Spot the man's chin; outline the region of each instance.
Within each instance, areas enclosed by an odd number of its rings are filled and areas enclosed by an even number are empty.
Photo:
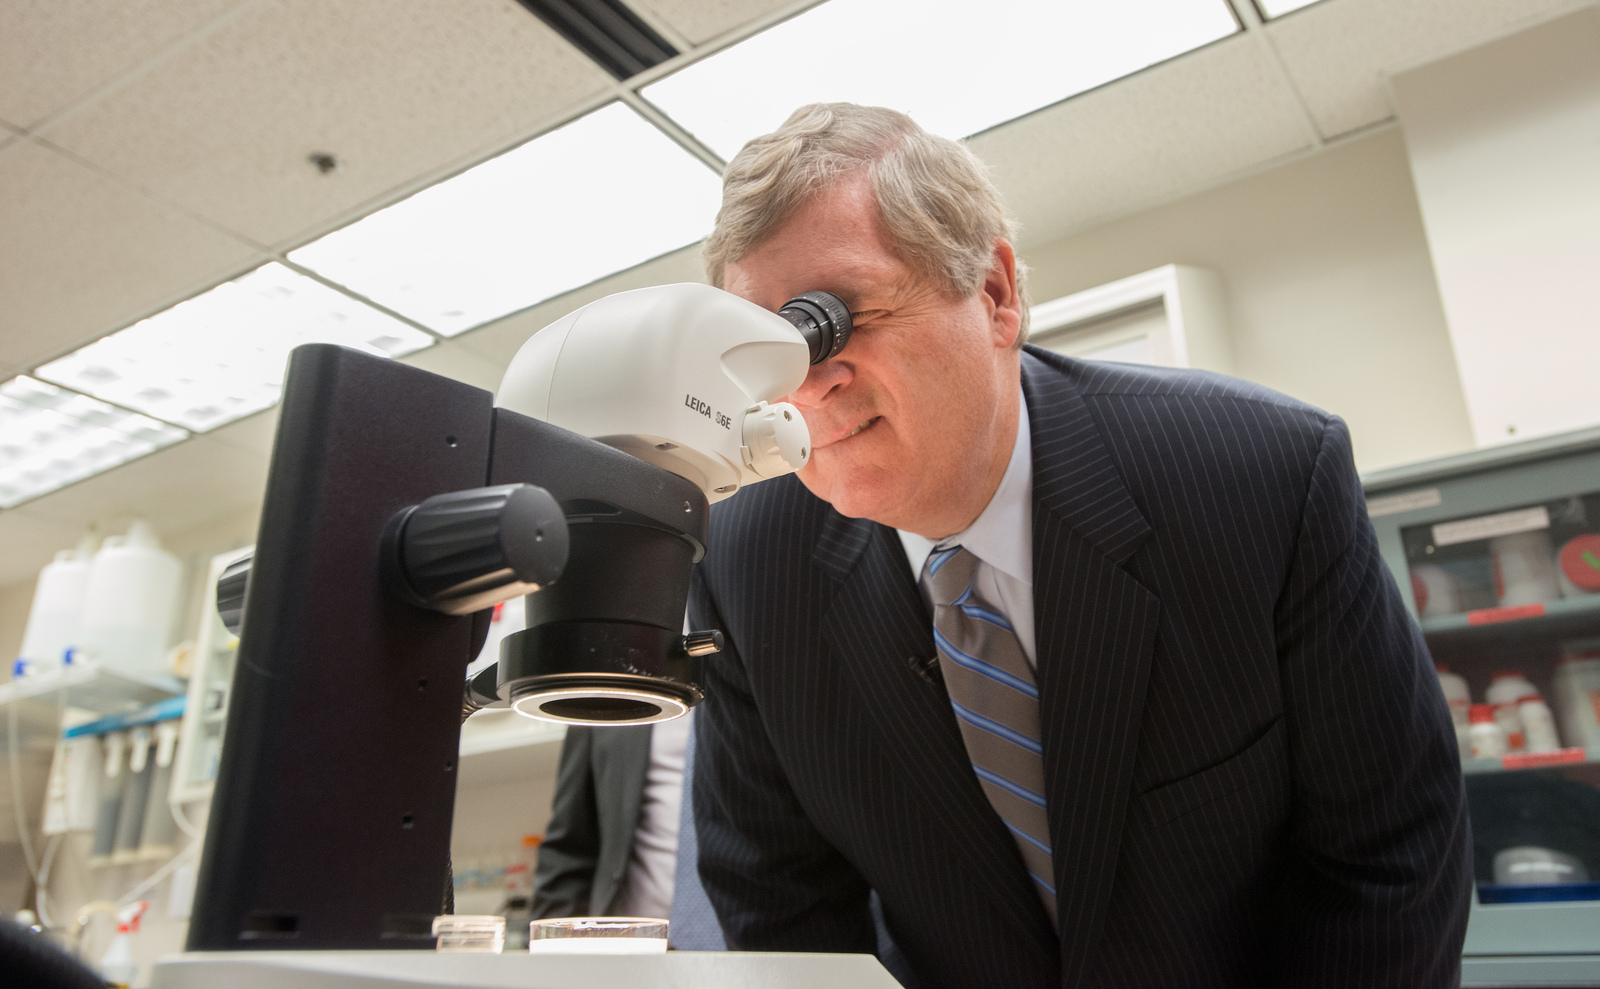
[[[896,506],[903,504],[905,497],[890,490],[881,478],[868,478],[852,477],[818,471],[813,464],[798,473],[798,477],[813,495],[828,503],[842,515],[852,518],[864,518],[892,525],[890,518],[894,514]]]

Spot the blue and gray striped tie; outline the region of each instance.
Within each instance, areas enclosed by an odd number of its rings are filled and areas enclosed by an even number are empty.
[[[1037,685],[1033,671],[1008,620],[974,595],[974,577],[979,560],[960,546],[933,551],[925,565],[925,578],[934,601],[934,632],[941,672],[974,770],[990,802],[1013,835],[1027,869],[1053,923],[1056,919],[1056,899],[1046,804]]]

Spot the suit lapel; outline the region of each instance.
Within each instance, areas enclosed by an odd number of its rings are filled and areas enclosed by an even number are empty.
[[[1159,600],[1121,567],[1152,531],[1120,478],[1085,402],[1065,374],[1026,354],[1023,378],[1032,431],[1034,598],[1043,743],[1060,924],[1063,985],[1076,984],[1088,975],[1114,880],[1160,610]]]
[[[914,667],[934,655],[930,614],[913,580],[897,535],[887,526],[830,513],[814,553],[814,560],[841,585],[823,620],[823,635],[832,653],[849,671],[861,701],[867,706],[903,772],[908,792],[916,794],[928,806],[928,816],[966,839],[963,844],[974,874],[994,877],[987,898],[996,921],[1032,938],[1041,950],[1053,954],[1055,941],[1048,919],[1025,873],[1013,839],[993,810],[976,779],[943,685],[925,678]]]

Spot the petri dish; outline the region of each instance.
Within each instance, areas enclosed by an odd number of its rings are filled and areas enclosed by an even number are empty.
[[[432,930],[437,939],[438,952],[502,953],[504,945],[505,917],[497,915],[440,915],[433,920]]]
[[[667,948],[668,920],[655,918],[613,917],[575,917],[538,920],[530,924],[529,953],[598,954],[647,954],[664,953]]]

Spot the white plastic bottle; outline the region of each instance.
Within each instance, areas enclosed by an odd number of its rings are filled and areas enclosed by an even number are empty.
[[[1520,698],[1517,704],[1518,711],[1525,737],[1526,750],[1531,753],[1555,752],[1561,748],[1553,714],[1541,696],[1535,693]]]
[[[149,905],[148,901],[140,900],[118,911],[116,934],[100,961],[99,968],[100,975],[109,989],[127,989],[135,979],[138,971],[132,952],[132,936],[138,933],[140,920]]]
[[[1420,564],[1410,568],[1410,574],[1414,600],[1420,617],[1429,618],[1453,614],[1463,611],[1461,583],[1455,576],[1437,564]]]
[[[1486,702],[1494,707],[1496,719],[1505,735],[1508,751],[1519,752],[1526,749],[1524,728],[1518,711],[1517,702],[1522,696],[1539,693],[1521,670],[1508,669],[1494,672],[1485,697]]]
[[[94,553],[95,541],[92,535],[86,534],[76,549],[58,551],[53,561],[44,567],[39,575],[19,656],[29,674],[48,673],[64,665],[68,650],[80,645],[83,605]]]
[[[1587,748],[1600,747],[1600,649],[1592,648],[1592,644],[1572,644],[1565,649],[1552,678],[1552,694],[1562,736],[1567,745]]]
[[[1499,605],[1503,607],[1516,606],[1559,599],[1562,595],[1553,548],[1548,529],[1496,537],[1488,543]]]
[[[166,673],[165,660],[181,579],[181,566],[176,558],[164,551],[149,524],[135,521],[125,537],[108,537],[93,561],[83,604],[83,640],[87,654],[122,672],[146,676]]]
[[[1496,720],[1493,706],[1486,704],[1474,704],[1469,710],[1471,753],[1474,758],[1497,757],[1505,755],[1507,751],[1505,735]]]

